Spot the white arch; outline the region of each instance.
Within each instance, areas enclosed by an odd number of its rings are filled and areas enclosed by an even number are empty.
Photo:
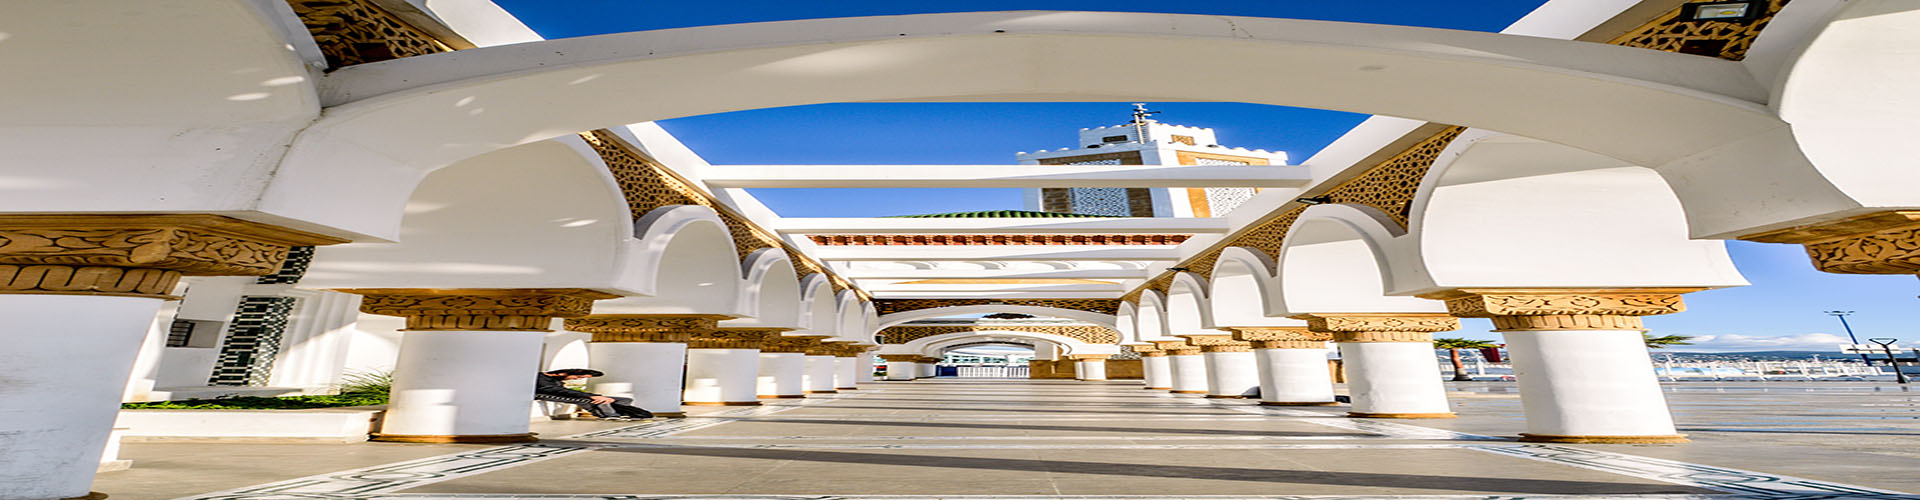
[[[1137,319],[1136,314],[1137,306],[1132,302],[1122,301],[1116,312],[1114,330],[1119,334],[1120,344],[1126,345],[1141,344],[1137,332]]]
[[[800,285],[790,258],[784,250],[777,248],[764,248],[755,251],[742,263],[746,277],[740,291],[740,303],[744,305],[743,312],[749,317],[723,322],[722,327],[766,327],[799,328],[802,303]]]
[[[1409,295],[1460,287],[1717,287],[1746,285],[1719,240],[1691,240],[1681,203],[1658,172],[1619,160],[1562,145],[1472,128],[1450,143],[1427,173],[1412,203],[1408,231],[1393,260],[1407,263],[1408,272],[1393,273],[1390,294]]]
[[[595,302],[595,314],[707,314],[737,317],[745,316],[740,305],[741,268],[728,227],[711,208],[695,205],[673,205],[654,209],[634,224],[642,234],[634,248],[633,265],[642,285],[650,286],[647,297],[629,297]]]
[[[1180,272],[1175,274],[1167,289],[1165,315],[1168,335],[1178,336],[1185,335],[1216,335],[1222,333],[1214,329],[1211,311],[1211,302],[1207,295],[1208,287],[1204,280],[1192,272]]]
[[[1245,247],[1229,247],[1222,250],[1213,267],[1209,295],[1213,321],[1216,326],[1226,327],[1247,326],[1305,326],[1304,321],[1287,318],[1268,308],[1274,301],[1270,298],[1279,295],[1278,277],[1273,274],[1277,263],[1262,251]]]
[[[1406,313],[1445,312],[1443,302],[1406,296],[1388,296],[1387,285],[1409,265],[1391,257],[1402,242],[1395,239],[1403,232],[1398,224],[1371,207],[1329,204],[1309,207],[1289,229],[1282,241],[1281,252],[1276,265],[1280,293],[1270,297],[1269,309],[1289,315],[1315,313]]]
[[[823,336],[835,336],[839,331],[838,305],[831,282],[825,275],[818,273],[810,273],[802,279],[801,298],[803,305],[800,312],[800,330],[793,333],[795,335]]]
[[[860,295],[852,290],[845,290],[840,292],[837,298],[836,315],[838,327],[837,340],[860,342],[869,342],[873,332],[867,331],[866,314]]]
[[[985,339],[1005,338],[1010,339],[1024,339],[1049,342],[1060,345],[1065,349],[1067,354],[1119,354],[1119,346],[1115,344],[1095,344],[1064,336],[1054,334],[997,330],[986,330],[982,331],[960,332],[929,336],[901,344],[886,344],[881,346],[879,354],[915,354],[925,356],[937,355],[940,351],[936,346],[950,344],[956,342],[976,342]]]
[[[397,207],[395,193],[425,171],[492,149],[583,130],[683,116],[814,103],[918,100],[1087,101],[1144,100],[1233,101],[1384,114],[1488,128],[1554,141],[1651,165],[1664,165],[1706,150],[1786,128],[1758,103],[1767,95],[1738,62],[1591,43],[1463,31],[1281,19],[1122,13],[1002,12],[797,21],[639,32],[472,49],[348,67],[328,75],[321,94],[335,107],[299,137],[259,206],[269,212],[378,236],[392,234],[392,222],[379,219],[378,207]],[[1105,54],[1125,53],[1131,62],[1160,69],[1145,77],[1111,78]],[[1262,61],[1233,72],[1217,72],[1216,60]],[[328,209],[343,204],[376,208],[349,212]]]
[[[1148,289],[1141,292],[1135,313],[1136,314],[1135,329],[1138,339],[1144,342],[1161,341],[1175,341],[1182,340],[1170,336],[1166,319],[1167,312],[1164,298],[1160,292]]]
[[[1010,305],[968,305],[966,306],[951,306],[899,312],[879,316],[878,328],[881,329],[916,320],[958,315],[1002,313],[1017,313],[1038,316],[1064,318],[1086,322],[1117,330],[1115,315],[1070,309],[1036,306]]]

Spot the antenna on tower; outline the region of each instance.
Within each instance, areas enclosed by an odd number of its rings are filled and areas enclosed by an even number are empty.
[[[1133,120],[1132,124],[1136,130],[1136,134],[1137,142],[1144,143],[1148,142],[1144,127],[1146,123],[1152,122],[1149,116],[1155,114],[1159,114],[1161,111],[1149,111],[1146,107],[1146,103],[1133,103],[1134,109],[1132,113]]]

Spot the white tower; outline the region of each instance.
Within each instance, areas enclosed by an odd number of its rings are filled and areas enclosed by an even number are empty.
[[[1213,129],[1164,124],[1147,117],[1158,112],[1146,110],[1143,103],[1136,103],[1132,122],[1124,124],[1079,130],[1079,147],[1015,155],[1022,165],[1286,165],[1286,153],[1223,147],[1218,144]],[[1146,217],[1214,217],[1224,215],[1254,195],[1256,188],[1030,188],[1025,190],[1025,204],[1027,210],[1096,215]]]

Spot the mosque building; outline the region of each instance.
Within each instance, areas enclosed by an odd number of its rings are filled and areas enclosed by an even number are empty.
[[[1149,118],[1154,113],[1138,103],[1130,123],[1079,130],[1078,147],[1016,154],[1016,159],[1023,165],[1091,165],[1244,166],[1287,165],[1287,154],[1281,152],[1221,146],[1213,129],[1167,124]],[[1259,189],[1246,187],[1181,188],[1118,188],[1072,187],[1068,188],[1028,188],[1024,192],[1025,209],[1032,211],[1130,217],[1210,217],[1223,216],[1253,197]]]

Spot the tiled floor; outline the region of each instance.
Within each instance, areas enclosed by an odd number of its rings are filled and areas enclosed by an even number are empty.
[[[1791,449],[1769,462],[1756,457],[1752,438],[1705,430],[1697,443],[1673,446],[1568,446],[1525,444],[1490,435],[1517,432],[1519,403],[1499,385],[1475,386],[1454,398],[1464,417],[1453,421],[1380,421],[1343,418],[1341,408],[1284,409],[1141,390],[1137,382],[931,380],[873,384],[859,391],[751,408],[695,409],[693,418],[638,423],[553,422],[537,424],[547,441],[513,446],[179,444],[137,443],[126,446],[135,469],[102,474],[95,488],[119,499],[578,498],[1114,498],[1749,498],[1919,498],[1889,490],[1843,484],[1832,477],[1911,474],[1920,461],[1843,449],[1809,448],[1870,465],[1860,470],[1800,464]],[[1735,390],[1739,398],[1681,392],[1672,397],[1682,425],[1696,425],[1695,416],[1755,422],[1807,412]],[[1779,408],[1777,414],[1732,413],[1748,407]],[[1899,399],[1880,394],[1879,402],[1897,413]],[[1804,478],[1776,474],[1798,469],[1817,473]],[[1716,424],[1726,428],[1761,429],[1765,425]]]

